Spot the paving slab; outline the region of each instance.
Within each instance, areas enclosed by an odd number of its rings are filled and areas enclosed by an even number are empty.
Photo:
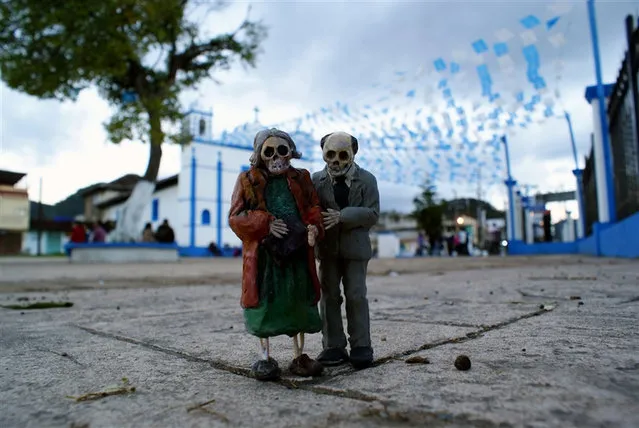
[[[4,345],[0,351],[0,361],[3,368],[3,387],[0,391],[0,427],[66,427],[87,424],[91,427],[198,427],[236,426],[259,427],[271,425],[294,427],[317,425],[328,418],[327,409],[343,414],[355,413],[367,407],[367,402],[302,390],[293,390],[276,383],[259,383],[252,379],[215,369],[205,360],[182,358],[131,344],[94,335],[70,326],[54,325],[48,328],[36,324],[35,328],[23,327],[18,334],[3,338]],[[107,397],[99,400],[77,402],[68,396],[77,397],[87,393],[100,391],[109,385],[119,383],[123,377],[128,378],[130,384],[136,388],[132,393]]]
[[[0,295],[0,305],[52,301],[72,301],[74,307],[39,310],[0,310],[0,427],[111,426],[125,427],[274,426],[345,427],[353,426],[542,427],[639,426],[639,319],[639,265],[638,261],[549,258],[511,265],[479,264],[441,267],[404,263],[405,270],[381,271],[369,278],[369,295],[376,362],[373,368],[356,372],[347,366],[327,370],[325,376],[307,380],[286,375],[280,383],[262,383],[250,378],[248,369],[256,354],[258,340],[245,333],[239,299],[239,281],[230,277],[225,282],[212,275],[210,284],[202,283],[210,267],[183,278],[168,273],[163,283],[143,278],[156,267],[146,265],[130,277],[136,287],[60,287],[38,292],[6,287]],[[98,391],[126,376],[137,390],[130,394],[105,397],[94,401],[76,402],[66,396]],[[284,368],[291,359],[291,343],[287,337],[273,338],[273,354]],[[458,354],[467,354],[473,362],[470,371],[457,371],[452,364]],[[307,351],[313,356],[320,350],[320,334],[307,336]],[[431,364],[406,364],[405,359],[416,356],[427,357]],[[197,262],[192,262],[194,271],[202,268]]]

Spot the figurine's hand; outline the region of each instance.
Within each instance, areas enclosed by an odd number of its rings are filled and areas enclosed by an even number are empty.
[[[340,211],[334,209],[328,208],[326,212],[322,212],[323,220],[325,229],[329,229],[337,225],[340,221]]]
[[[314,225],[309,225],[307,226],[308,236],[308,245],[311,247],[315,246],[317,236],[318,236],[319,232],[316,226]]]
[[[279,219],[275,219],[270,223],[269,230],[270,234],[278,238],[281,238],[288,233],[288,229],[287,226],[283,220]]]

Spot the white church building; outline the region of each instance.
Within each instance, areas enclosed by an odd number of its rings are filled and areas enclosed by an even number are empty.
[[[230,132],[223,132],[218,139],[213,139],[212,130],[213,113],[191,108],[186,114],[184,124],[193,136],[193,142],[182,147],[180,170],[178,174],[158,181],[151,201],[140,225],[140,234],[146,222],[151,222],[154,231],[166,218],[174,230],[181,255],[186,256],[208,255],[208,245],[213,242],[221,249],[225,247],[238,247],[242,244],[227,224],[231,197],[239,172],[249,169],[249,158],[253,149],[253,139],[256,133],[266,127],[256,122],[241,126]],[[90,218],[117,221],[124,203],[130,192],[130,184],[125,192],[112,187],[92,192],[85,206],[91,205],[93,213],[84,213]],[[318,141],[310,134],[299,131],[289,133],[304,157],[293,161],[294,166],[307,169],[313,172],[324,166],[321,161],[321,152]]]

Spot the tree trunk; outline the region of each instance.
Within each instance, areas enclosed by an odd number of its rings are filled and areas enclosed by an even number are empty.
[[[161,125],[161,117],[156,113],[149,110],[150,137],[149,140],[149,159],[146,171],[144,175],[135,186],[130,196],[127,200],[122,208],[116,225],[116,229],[111,233],[111,242],[132,242],[140,240],[144,223],[151,221],[150,217],[147,219],[143,218],[145,212],[151,203],[160,166],[162,154],[162,144],[164,137]]]
[[[162,154],[162,145],[164,137],[161,124],[161,119],[158,114],[149,112],[150,132],[150,155],[146,172],[143,177],[143,179],[150,182],[154,182],[157,180]]]

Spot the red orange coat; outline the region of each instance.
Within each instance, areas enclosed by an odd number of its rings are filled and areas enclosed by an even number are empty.
[[[251,308],[259,306],[259,289],[257,281],[258,271],[258,248],[264,238],[268,237],[270,222],[276,218],[267,211],[266,204],[264,196],[267,182],[267,172],[254,167],[239,175],[233,192],[229,214],[229,226],[241,240],[243,244],[243,263],[241,304],[243,308]],[[305,225],[315,225],[319,232],[317,240],[323,239],[324,233],[319,199],[308,171],[291,167],[286,173],[289,188],[295,200],[302,219]],[[309,246],[307,250],[309,268],[315,293],[315,305],[319,300],[321,291],[315,263],[314,249]]]

